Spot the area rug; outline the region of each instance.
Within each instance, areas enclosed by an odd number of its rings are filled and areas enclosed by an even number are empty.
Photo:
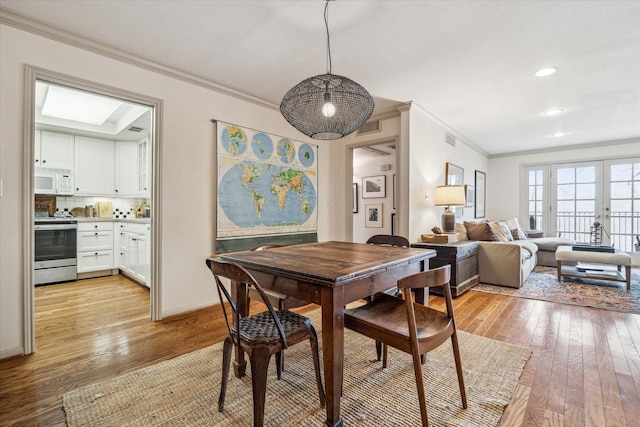
[[[253,422],[250,373],[241,379],[230,376],[224,412],[217,411],[221,372],[222,342],[156,365],[78,389],[62,396],[68,426],[248,426]],[[462,409],[450,340],[430,353],[423,368],[430,426],[496,426],[513,394],[523,369],[531,353],[528,349],[459,331],[459,337],[469,409]],[[421,424],[412,360],[410,356],[389,348],[389,365],[385,370],[375,358],[375,346],[372,340],[347,330],[345,334],[345,373],[344,392],[341,402],[341,416],[347,426],[417,426]],[[307,343],[300,343],[286,350],[285,369],[281,380],[277,380],[274,360],[270,363],[265,412],[265,426],[321,426],[327,414],[319,405],[310,348]],[[319,313],[317,309],[310,316],[315,325],[320,325]]]
[[[481,283],[471,290],[538,300],[604,309],[621,312],[640,314],[640,269],[632,268],[631,290],[627,292],[625,283],[567,277],[563,278],[563,282],[559,283],[557,279],[557,268],[537,266],[525,282],[522,287],[518,289]]]

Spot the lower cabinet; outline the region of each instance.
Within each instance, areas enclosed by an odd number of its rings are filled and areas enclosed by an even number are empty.
[[[98,222],[82,222],[78,224],[77,243],[77,270],[78,274],[96,272],[106,270],[110,275],[114,265],[113,246],[113,222],[104,221]]]
[[[149,283],[151,267],[150,256],[150,224],[123,223],[119,223],[118,228],[119,232],[118,259],[116,263],[121,272],[135,280],[149,287]]]

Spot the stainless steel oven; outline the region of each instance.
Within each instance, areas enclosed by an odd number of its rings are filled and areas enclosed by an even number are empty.
[[[74,280],[77,280],[77,220],[50,218],[46,219],[38,218],[35,222],[35,260],[34,283],[36,285]]]

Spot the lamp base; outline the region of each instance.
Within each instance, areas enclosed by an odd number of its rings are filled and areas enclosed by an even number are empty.
[[[445,233],[454,233],[455,231],[455,215],[451,210],[447,209],[446,208],[441,217],[442,226],[444,234]]]

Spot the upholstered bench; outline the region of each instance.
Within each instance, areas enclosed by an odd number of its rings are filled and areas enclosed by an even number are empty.
[[[608,252],[573,250],[571,246],[559,246],[555,254],[556,262],[557,260],[558,281],[562,283],[562,277],[573,277],[626,282],[627,291],[631,289],[631,256],[623,251]],[[580,262],[587,263],[611,265],[617,266],[617,271],[600,269],[596,267],[580,267],[579,265],[571,266],[562,264],[569,262],[575,264]],[[621,275],[621,267],[625,265],[625,275]]]

